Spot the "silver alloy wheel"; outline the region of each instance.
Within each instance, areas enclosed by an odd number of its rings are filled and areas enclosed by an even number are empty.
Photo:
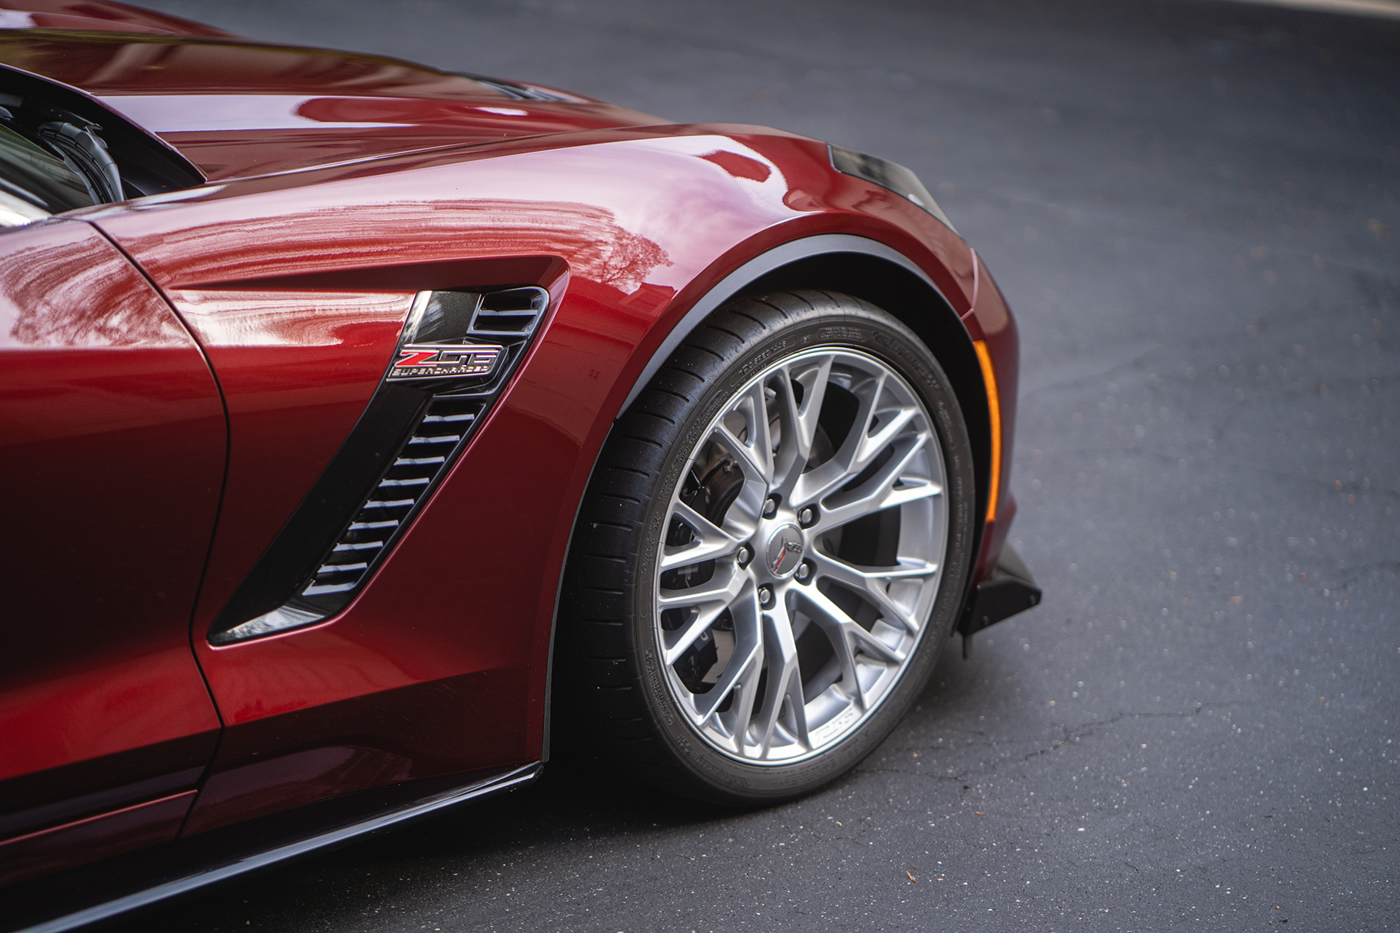
[[[857,349],[813,348],[771,364],[730,397],[704,431],[670,500],[655,580],[655,632],[672,696],[696,733],[721,753],[751,764],[786,764],[815,756],[854,732],[887,697],[915,654],[939,588],[948,534],[944,461],[927,409],[908,382],[886,363]]]

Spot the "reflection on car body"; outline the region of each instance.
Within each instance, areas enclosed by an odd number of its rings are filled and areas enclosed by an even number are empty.
[[[0,53],[0,470],[14,496],[3,541],[9,646],[0,661],[0,882],[14,908],[0,926],[59,930],[532,780],[554,746],[678,793],[730,805],[784,801],[826,783],[867,755],[913,702],[945,644],[1036,603],[1040,594],[1005,539],[1016,506],[1008,483],[1018,355],[1015,323],[991,277],[911,171],[779,130],[677,124],[545,87],[451,74],[386,58],[267,45],[134,8],[51,0],[10,11]]]

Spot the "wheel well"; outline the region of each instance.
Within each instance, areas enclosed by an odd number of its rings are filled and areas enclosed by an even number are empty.
[[[834,253],[800,259],[763,275],[743,290],[748,293],[776,290],[811,288],[840,292],[869,302],[890,313],[911,329],[928,347],[948,375],[963,412],[974,455],[974,466],[977,479],[977,517],[985,513],[990,470],[990,416],[981,369],[970,337],[955,312],[940,293],[909,270],[879,257],[854,253]]]
[[[851,252],[830,252],[804,257],[774,268],[727,294],[719,292],[715,304],[744,293],[813,288],[840,292],[869,302],[895,316],[925,342],[947,374],[963,412],[973,452],[977,492],[973,554],[980,553],[990,469],[990,416],[980,365],[970,337],[953,309],[935,288],[899,263],[867,254]],[[553,660],[564,569],[570,561],[566,554],[556,598],[546,677],[545,715],[542,760],[550,758],[553,690],[555,674]],[[652,362],[664,361],[675,348],[664,343]],[[645,370],[633,395],[655,374]],[[689,329],[683,321],[674,340],[679,341]],[[696,323],[713,310],[714,305],[701,311]],[[974,569],[965,584],[964,601]],[[623,413],[631,406],[631,396],[623,406]]]

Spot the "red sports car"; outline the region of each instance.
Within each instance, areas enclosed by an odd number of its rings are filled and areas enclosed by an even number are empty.
[[[61,929],[532,780],[555,745],[676,793],[732,805],[779,801],[809,791],[850,768],[882,741],[919,693],[945,645],[1039,601],[1039,591],[1004,539],[1016,507],[1008,486],[1019,355],[1014,319],[985,268],[910,170],[826,143],[756,126],[680,125],[562,91],[362,55],[257,43],[163,15],[91,0],[6,0],[0,10],[0,481],[11,493],[0,540],[4,585],[0,712],[0,927]]]

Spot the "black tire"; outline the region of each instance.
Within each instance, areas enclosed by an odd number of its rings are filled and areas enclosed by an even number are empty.
[[[888,735],[922,690],[952,632],[971,565],[976,526],[973,462],[966,427],[951,384],[932,353],[907,327],[883,311],[851,296],[812,291],[793,291],[738,298],[718,310],[688,337],[613,428],[597,464],[579,515],[560,602],[556,656],[556,738],[603,768],[674,793],[723,804],[748,806],[787,800],[815,789],[855,766]],[[928,417],[919,441],[926,449],[935,436],[943,469],[940,501],[946,532],[940,568],[932,583],[899,584],[919,593],[915,608],[932,604],[923,627],[881,637],[897,645],[912,640],[901,661],[883,660],[885,674],[869,664],[879,652],[862,647],[822,663],[849,671],[876,670],[885,691],[872,701],[864,699],[861,674],[844,673],[824,689],[798,662],[780,669],[777,653],[735,682],[725,715],[734,717],[737,752],[722,748],[720,711],[702,725],[693,724],[696,711],[722,682],[706,685],[694,680],[699,651],[693,644],[670,669],[662,661],[669,617],[658,616],[657,606],[667,578],[656,566],[662,540],[696,546],[701,534],[679,524],[678,502],[710,501],[714,479],[699,493],[690,457],[700,457],[706,430],[718,438],[717,413],[732,412],[741,391],[754,392],[754,378],[786,360],[821,359],[827,348],[836,348],[858,362],[871,357],[903,379],[901,393],[912,389]],[[795,598],[817,591],[849,601],[842,584],[819,581],[813,569],[837,536],[857,540],[853,523],[805,546],[788,531],[774,532],[767,546],[777,556],[771,573],[785,572],[786,547],[807,564],[813,586],[801,591],[796,575],[768,586],[770,601],[780,585]],[[860,718],[819,749],[807,731],[807,693],[821,688],[837,699],[848,694]],[[762,754],[771,754],[778,738],[787,734],[792,761],[772,763],[747,760],[750,710],[757,710],[758,697],[770,677],[791,684],[794,675],[800,692],[764,702],[768,721]],[[843,384],[823,382],[818,432],[828,447],[840,444],[827,427]],[[757,384],[763,398],[790,385],[794,406],[803,388],[793,381]],[[739,666],[741,636],[731,633],[728,665]],[[782,618],[809,628],[817,629],[805,615],[784,608]],[[740,574],[745,552],[741,548],[724,572]],[[694,641],[722,638],[717,621]],[[757,637],[762,641],[775,623],[764,615]],[[756,679],[746,708],[741,697],[751,675]],[[870,409],[879,407],[882,389],[874,388]],[[856,600],[849,614],[871,616]],[[840,652],[832,636],[824,635],[834,658]],[[764,408],[763,423],[784,424]],[[736,503],[718,512],[717,523],[738,507]],[[802,706],[803,725],[795,724],[795,704]],[[891,489],[902,490],[905,478],[896,474]],[[815,438],[806,448],[817,463]],[[868,430],[877,430],[883,416],[876,415]],[[749,560],[763,543],[754,537]],[[766,565],[744,573],[769,573]],[[880,617],[865,628],[886,623]]]

